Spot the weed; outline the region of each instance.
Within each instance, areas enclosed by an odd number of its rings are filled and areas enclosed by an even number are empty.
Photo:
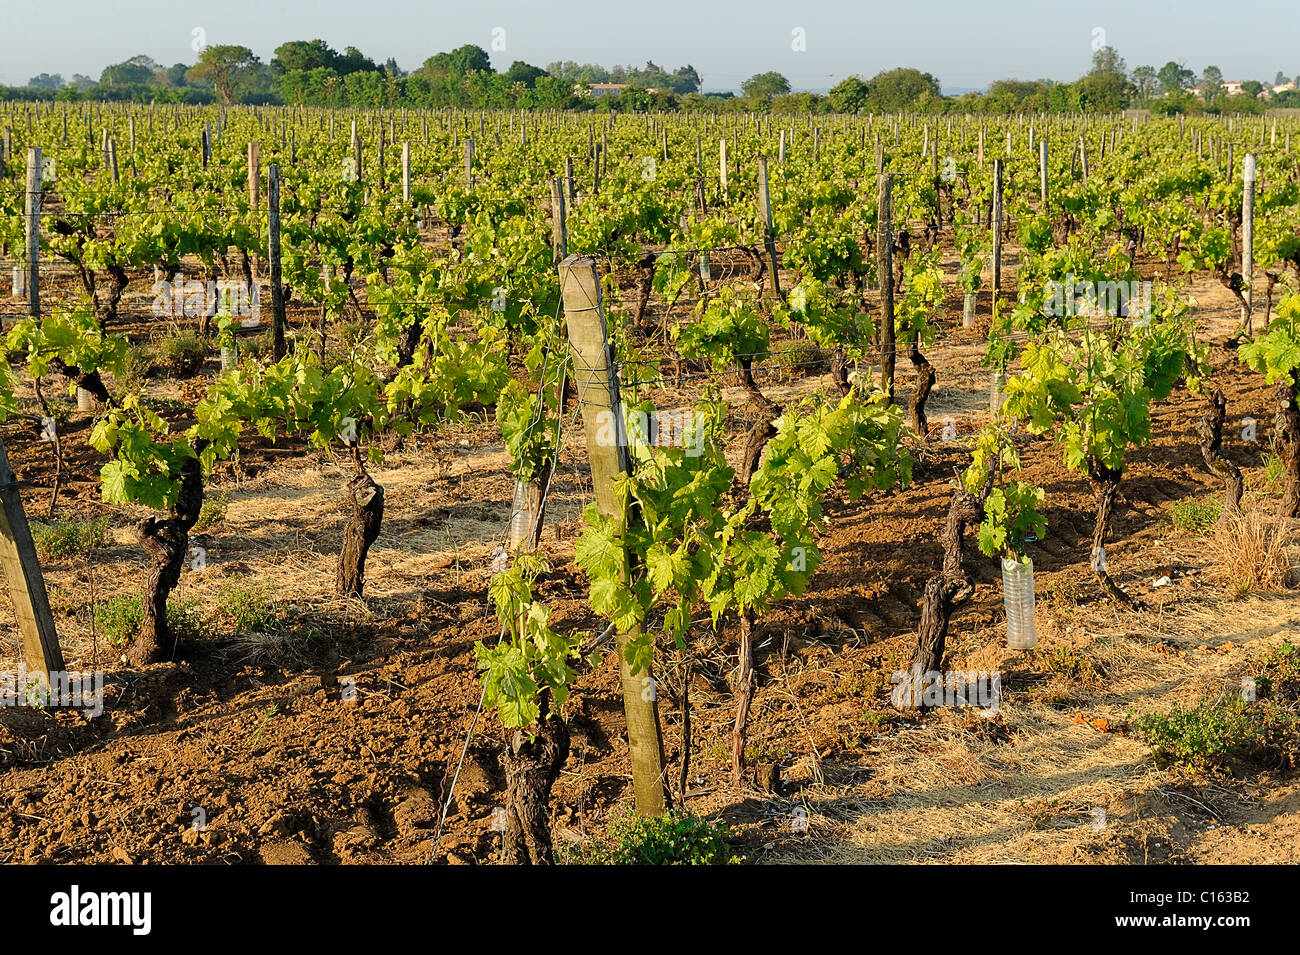
[[[717,825],[702,817],[674,810],[659,818],[640,816],[630,811],[614,813],[604,837],[590,841],[574,851],[569,861],[576,864],[613,865],[721,865],[741,863],[744,858],[734,853],[727,841],[728,831],[725,826]]]

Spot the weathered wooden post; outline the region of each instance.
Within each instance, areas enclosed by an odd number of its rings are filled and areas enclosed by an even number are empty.
[[[633,507],[626,507],[615,489],[615,478],[632,470],[614,355],[608,333],[595,261],[589,257],[569,256],[559,266],[565,316],[597,507],[602,515],[615,521],[619,536],[638,517]],[[629,660],[629,646],[642,638],[639,625],[615,630],[628,734],[629,752],[637,810],[644,815],[661,816],[667,807],[666,784],[654,679],[651,668],[634,669]],[[624,550],[624,579],[630,581],[638,569],[632,567]]]

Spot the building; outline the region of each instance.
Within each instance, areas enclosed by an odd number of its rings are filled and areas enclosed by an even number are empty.
[[[627,88],[627,84],[605,83],[590,83],[587,88],[592,96],[601,96],[618,94]]]

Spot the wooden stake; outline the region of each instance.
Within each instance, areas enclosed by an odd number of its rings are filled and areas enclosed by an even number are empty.
[[[271,164],[268,169],[268,212],[269,226],[268,233],[269,277],[273,318],[273,357],[277,362],[285,355],[285,343],[286,321],[281,268],[280,197],[280,177],[278,164]]]
[[[560,264],[567,256],[567,227],[565,199],[560,177],[555,177],[551,182],[552,214],[552,235],[553,261]]]
[[[1242,259],[1243,290],[1246,303],[1242,310],[1242,326],[1248,336],[1253,335],[1252,325],[1253,321],[1253,218],[1255,201],[1256,157],[1249,153],[1244,157],[1243,168]]]
[[[44,675],[46,688],[50,687],[51,673],[63,673],[65,667],[38,558],[19,492],[16,477],[10,466],[5,445],[0,440],[0,565],[4,570],[23,643],[23,659],[29,673]]]
[[[891,196],[893,174],[881,172],[878,176],[878,206],[877,267],[880,286],[881,312],[880,326],[881,360],[881,387],[892,399],[894,391],[895,356],[895,336],[892,261]]]
[[[575,256],[565,258],[559,265],[563,304],[597,507],[602,515],[616,522],[615,534],[621,537],[638,517],[635,509],[625,508],[615,488],[615,478],[632,470],[613,348],[609,338],[594,259]],[[618,651],[631,767],[637,812],[650,816],[661,816],[667,807],[666,784],[655,687],[651,668],[633,669],[629,661],[628,646],[642,637],[639,626],[616,630],[615,644]],[[632,580],[633,569],[623,551],[624,580]],[[552,186],[557,194],[560,190],[558,179]]]
[[[42,152],[40,147],[29,147],[27,155],[27,165],[25,211],[26,233],[26,256],[28,307],[28,315],[39,322],[40,316],[39,280],[39,246],[42,175]]]
[[[772,220],[768,174],[766,157],[761,154],[758,158],[758,180],[760,213],[764,227],[764,238],[772,274],[773,287],[777,295],[781,295],[775,237]]]

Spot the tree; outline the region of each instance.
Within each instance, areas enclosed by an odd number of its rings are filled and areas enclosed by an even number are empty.
[[[700,91],[702,83],[700,76],[693,66],[688,64],[679,68],[669,77],[671,90],[679,94],[688,94]]]
[[[64,86],[65,82],[60,74],[53,74],[43,73],[33,77],[29,80],[27,85],[33,88],[58,90]]]
[[[828,98],[833,110],[840,113],[854,113],[865,106],[869,92],[867,84],[857,76],[849,76],[843,80],[829,91]]]
[[[1104,46],[1093,53],[1091,73],[1118,73],[1122,75],[1128,71],[1124,60],[1115,49],[1109,46]]]
[[[1216,66],[1207,66],[1202,76],[1201,85],[1202,96],[1208,105],[1221,91],[1223,78],[1221,70]]]
[[[1140,98],[1147,99],[1153,95],[1158,87],[1158,76],[1156,71],[1153,67],[1144,65],[1134,69],[1132,75],[1132,82],[1137,91]]]
[[[1255,80],[1242,81],[1242,92],[1252,99],[1257,98],[1264,88],[1263,84],[1259,81]]]
[[[494,73],[489,54],[479,46],[468,44],[449,52],[439,53],[425,61],[423,67],[429,74],[458,77],[463,77],[469,73],[477,71],[488,73]]]
[[[210,82],[224,105],[232,104],[246,76],[259,64],[259,60],[248,47],[233,45],[216,45],[204,48],[196,65],[189,70],[188,77],[194,80]]]
[[[534,88],[538,79],[547,75],[547,71],[519,60],[515,60],[505,74],[506,81],[512,85],[517,82],[522,84],[529,89]]]
[[[911,68],[898,68],[876,74],[868,83],[868,106],[874,112],[894,112],[907,108],[927,93],[937,97],[941,95],[939,81],[933,75]]]
[[[104,86],[115,87],[149,84],[154,78],[154,72],[162,67],[147,56],[140,54],[120,63],[108,66],[101,72],[100,84]]]
[[[742,83],[742,90],[745,96],[760,99],[769,99],[773,97],[789,93],[791,88],[787,79],[780,73],[773,71],[753,75]]]
[[[276,48],[271,64],[272,71],[278,76],[291,71],[307,71],[319,68],[337,68],[339,54],[320,38],[307,41],[289,41]]]
[[[378,66],[371,58],[367,57],[356,47],[348,46],[342,55],[338,57],[335,67],[341,75],[358,72],[374,72],[379,70]]]
[[[1179,93],[1193,83],[1195,78],[1194,73],[1175,62],[1170,61],[1158,71],[1158,77],[1162,91],[1167,94]]]

